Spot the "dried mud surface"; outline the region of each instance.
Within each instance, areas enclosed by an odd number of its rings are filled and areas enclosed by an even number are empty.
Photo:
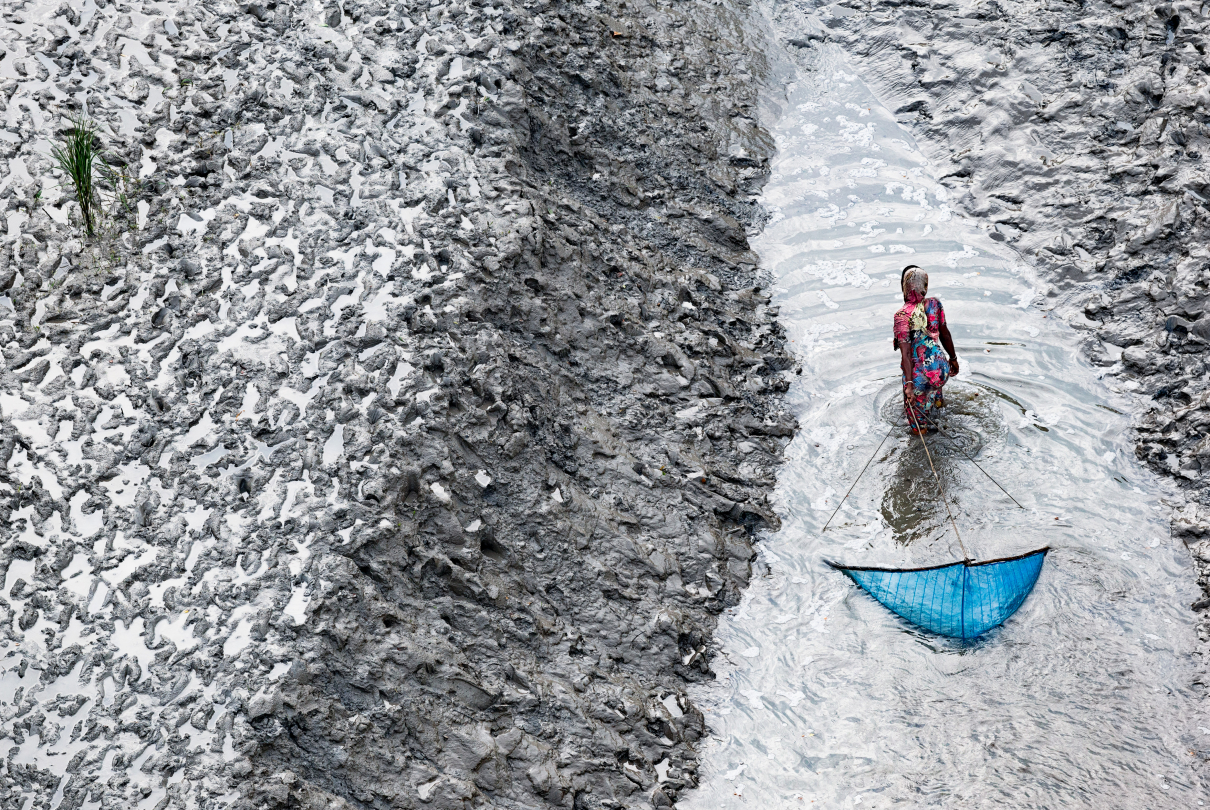
[[[1015,247],[1040,273],[1047,307],[1087,334],[1084,349],[1112,386],[1138,396],[1136,455],[1153,470],[1171,477],[1185,501],[1173,515],[1173,532],[1191,548],[1206,596],[1191,607],[1204,613],[1210,606],[1210,330],[1210,190],[1210,9],[1200,2],[1157,3],[1128,0],[953,2],[949,0],[820,3],[791,0],[773,3],[771,11],[790,49],[811,49],[829,41],[841,46],[934,162],[958,207],[987,226],[991,238]],[[1198,624],[1201,641],[1210,641],[1210,615]]]
[[[0,274],[0,808],[313,807],[665,807],[694,782],[703,717],[684,695],[687,684],[709,677],[715,619],[749,581],[755,534],[778,523],[766,499],[794,423],[780,401],[794,367],[745,235],[761,218],[754,198],[767,174],[772,143],[758,122],[756,89],[768,71],[750,9],[741,2],[440,2],[7,3],[0,35],[0,190],[6,219]],[[47,153],[73,114],[94,118],[109,160],[143,185],[94,240],[83,240],[76,207]]]

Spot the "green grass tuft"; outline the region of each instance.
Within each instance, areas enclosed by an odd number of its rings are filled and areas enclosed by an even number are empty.
[[[95,236],[98,220],[101,215],[101,203],[95,181],[98,169],[107,168],[100,152],[96,125],[83,117],[72,120],[73,126],[66,133],[62,143],[52,147],[52,156],[69,181],[75,194],[88,236]]]

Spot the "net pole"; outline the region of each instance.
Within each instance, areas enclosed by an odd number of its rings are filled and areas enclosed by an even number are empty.
[[[943,485],[934,465],[922,431],[915,417],[914,409],[910,404],[904,403],[908,405],[905,409],[923,445],[928,462],[939,488],[941,499],[951,523],[963,554],[965,562],[970,563],[971,559],[960,536],[955,520],[950,509]]]
[[[880,442],[878,446],[868,460],[830,517],[821,531],[821,534],[825,532],[847,498],[879,452],[892,431],[894,430],[894,425],[891,426]]]

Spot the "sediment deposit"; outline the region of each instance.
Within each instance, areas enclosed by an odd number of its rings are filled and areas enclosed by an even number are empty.
[[[0,461],[0,575],[0,807],[660,807],[694,784],[702,715],[685,697],[685,684],[709,677],[715,617],[749,581],[755,533],[778,524],[766,498],[794,423],[779,399],[794,369],[745,234],[761,221],[756,200],[772,147],[758,120],[756,86],[769,69],[743,3],[589,2],[88,3],[9,3],[0,35],[0,191],[8,224],[0,259]],[[99,123],[103,153],[131,182],[97,238],[89,240],[48,148],[82,114]]]

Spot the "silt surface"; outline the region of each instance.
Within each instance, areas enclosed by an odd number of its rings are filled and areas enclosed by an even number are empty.
[[[762,220],[755,196],[767,175],[773,143],[761,124],[756,87],[769,70],[745,3],[585,2],[87,3],[8,3],[0,36],[0,187],[7,227],[0,256],[0,579],[0,806],[10,808],[307,807],[662,807],[694,785],[703,721],[686,688],[712,677],[714,623],[750,579],[754,536],[779,524],[766,498],[795,423],[781,402],[794,366],[747,236]],[[131,182],[96,239],[84,239],[72,194],[48,152],[79,115],[97,121],[103,153]]]

